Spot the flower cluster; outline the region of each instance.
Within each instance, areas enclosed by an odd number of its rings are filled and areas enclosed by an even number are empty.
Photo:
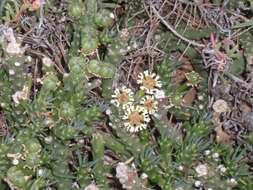
[[[158,76],[154,73],[150,73],[147,71],[143,71],[145,72],[139,74],[137,82],[140,86],[140,93],[134,93],[131,89],[124,86],[117,88],[112,96],[111,103],[123,112],[121,119],[124,121],[123,126],[130,132],[134,133],[142,130],[146,128],[148,123],[150,122],[150,116],[156,113],[158,109],[158,99],[164,98],[164,92],[160,89],[162,85],[160,81]],[[144,94],[141,97],[136,94]]]

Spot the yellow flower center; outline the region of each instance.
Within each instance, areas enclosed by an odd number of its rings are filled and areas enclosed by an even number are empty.
[[[129,98],[129,96],[127,92],[124,92],[120,93],[117,97],[117,101],[118,99],[119,104],[124,104],[128,102]]]
[[[129,118],[129,123],[133,126],[137,126],[143,123],[144,119],[144,116],[137,111],[134,111],[129,115],[128,120]]]
[[[150,76],[145,76],[145,77],[142,82],[143,82],[143,86],[147,88],[148,89],[153,89],[156,85],[156,80]]]
[[[144,107],[149,111],[151,111],[154,107],[154,101],[151,99],[147,99],[144,103]]]

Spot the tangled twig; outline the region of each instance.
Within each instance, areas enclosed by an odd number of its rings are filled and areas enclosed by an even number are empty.
[[[175,35],[184,41],[194,46],[201,47],[205,47],[205,45],[203,44],[201,44],[197,42],[193,41],[189,39],[188,39],[177,32],[169,23],[164,20],[164,19],[155,8],[155,7],[151,5],[151,7],[154,13],[165,26]]]

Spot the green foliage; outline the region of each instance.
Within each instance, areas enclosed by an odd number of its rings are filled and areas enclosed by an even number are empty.
[[[9,25],[0,26],[0,130],[5,122],[8,127],[6,135],[0,136],[0,189],[37,190],[73,190],[84,189],[93,182],[100,190],[109,190],[121,185],[118,189],[134,189],[191,190],[195,189],[236,190],[249,190],[253,188],[250,152],[252,152],[253,135],[249,132],[242,137],[243,143],[224,144],[215,140],[214,126],[209,119],[209,113],[213,113],[209,104],[210,79],[202,64],[200,49],[181,41],[176,35],[157,23],[154,28],[146,26],[153,22],[142,22],[150,16],[144,11],[147,6],[140,1],[70,0],[66,2],[47,1],[42,10],[47,14],[58,14],[55,8],[60,7],[67,13],[68,22],[66,39],[71,43],[63,44],[60,54],[66,53],[58,62],[52,58],[52,63],[48,64],[43,61],[52,50],[29,47],[24,47],[27,39],[19,22],[15,26]],[[252,37],[250,29],[239,36],[238,44],[223,41],[216,44],[218,48],[232,61],[227,72],[240,77],[246,72],[251,72],[252,56]],[[139,112],[148,117],[143,128],[136,131],[125,130],[125,120],[131,118],[127,113],[137,106],[143,106],[142,99],[151,96],[158,106],[153,113],[143,109]],[[189,40],[206,42],[216,29],[210,26],[202,29],[192,28],[179,24],[175,31]],[[2,0],[0,4],[0,12],[1,22],[8,23],[22,10],[22,1]],[[154,92],[148,92],[140,83],[140,75],[144,70],[152,72],[162,85],[157,86]],[[127,85],[133,99],[125,108],[114,104],[117,90],[123,85]],[[43,25],[33,27],[36,35],[42,34],[50,19],[45,15]],[[121,172],[124,177],[120,179],[117,168],[119,162],[124,163],[131,172],[127,173]],[[162,50],[157,61],[153,50],[153,43],[157,45],[154,49],[158,48]],[[42,19],[29,11],[25,11],[24,15],[30,18]],[[250,23],[241,23],[234,28],[251,27]],[[231,10],[237,7],[238,1],[230,1]],[[132,75],[127,80],[119,75],[128,72]],[[23,36],[22,44],[16,36]],[[220,114],[220,118],[225,119],[226,115]],[[183,19],[190,13],[183,13]],[[220,4],[224,1],[211,1]],[[165,94],[160,97],[158,92]],[[138,35],[132,34],[136,30]]]

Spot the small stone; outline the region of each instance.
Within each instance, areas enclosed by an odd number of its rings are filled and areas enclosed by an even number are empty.
[[[206,164],[202,164],[198,165],[195,169],[196,173],[197,171],[198,177],[206,176],[208,173],[208,168]]]

